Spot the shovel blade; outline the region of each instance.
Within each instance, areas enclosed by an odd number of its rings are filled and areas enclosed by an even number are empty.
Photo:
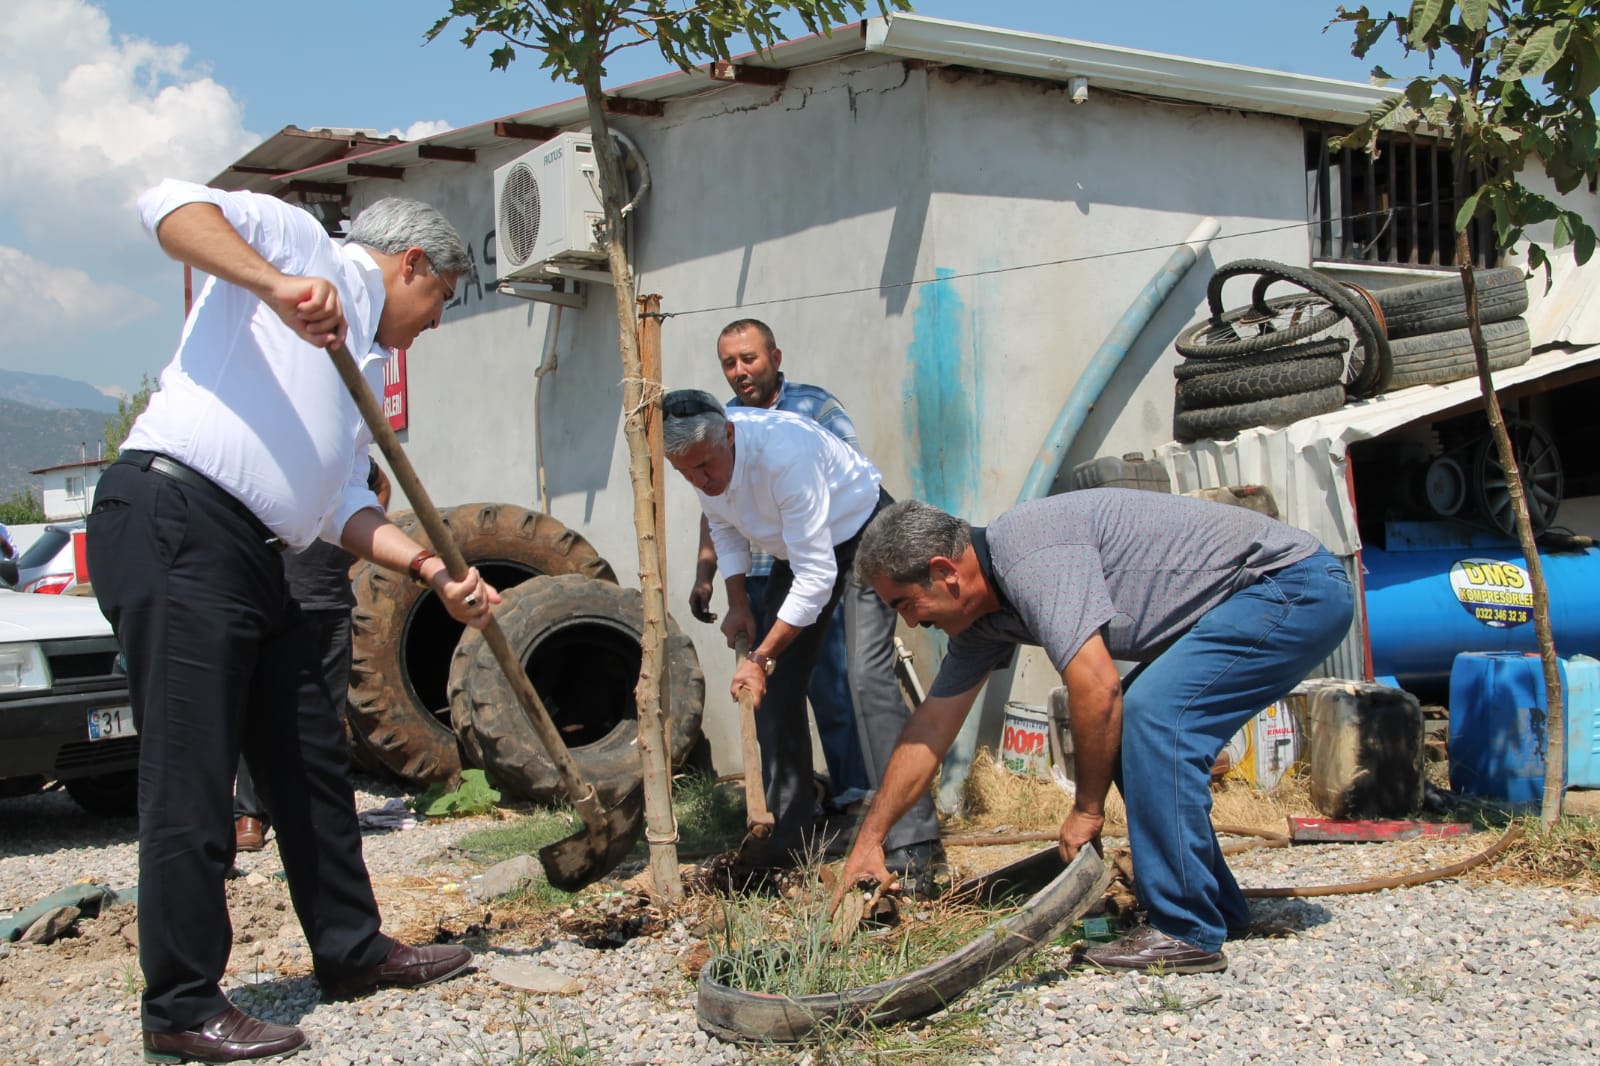
[[[586,826],[575,834],[542,848],[539,857],[549,883],[563,891],[575,892],[605,876],[617,867],[633,849],[641,833],[644,816],[644,802],[642,784],[635,787],[604,813],[602,826],[595,831]]]

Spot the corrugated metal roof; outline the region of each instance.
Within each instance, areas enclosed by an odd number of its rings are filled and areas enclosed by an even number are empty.
[[[1354,123],[1372,109],[1389,91],[1364,84],[1176,56],[899,13],[837,28],[831,37],[812,36],[780,44],[765,54],[749,53],[733,60],[737,66],[789,70],[865,52],[1064,82],[1076,77],[1087,78],[1090,93],[1099,88],[1288,116]],[[367,167],[405,168],[440,164],[425,157],[429,147],[472,151],[517,142],[495,131],[502,122],[560,130],[588,125],[587,105],[581,96],[424,138],[303,167],[275,180],[270,191],[283,190],[290,181],[340,185],[380,175],[360,173]],[[676,72],[611,90],[607,96],[623,101],[663,102],[727,88],[731,82],[713,78],[704,67],[692,73]]]
[[[220,189],[274,193],[281,190],[283,184],[278,179],[284,175],[354,154],[404,143],[398,136],[379,137],[375,131],[316,127],[305,130],[291,124],[269,137],[219,173],[207,184]]]

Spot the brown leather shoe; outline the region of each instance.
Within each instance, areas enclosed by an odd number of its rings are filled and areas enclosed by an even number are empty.
[[[261,820],[247,815],[236,819],[235,825],[236,837],[236,850],[243,852],[255,852],[263,849],[265,838],[265,828]]]
[[[224,1063],[291,1054],[306,1046],[307,1038],[303,1031],[295,1027],[272,1024],[250,1016],[231,1005],[225,1011],[188,1030],[170,1033],[147,1031],[143,1033],[144,1059],[153,1063],[176,1063],[189,1062]]]
[[[388,986],[413,988],[432,984],[457,975],[470,967],[473,957],[470,949],[457,945],[426,945],[415,947],[396,942],[385,960],[376,966],[338,981],[326,981],[323,986],[325,999],[332,1000],[354,998]]]
[[[1222,952],[1208,952],[1188,942],[1171,937],[1148,925],[1140,925],[1118,940],[1092,947],[1083,953],[1084,961],[1100,967],[1160,973],[1199,973],[1225,971],[1228,965],[1226,957]]]

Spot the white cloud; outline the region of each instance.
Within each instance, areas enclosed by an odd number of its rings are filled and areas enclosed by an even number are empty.
[[[384,137],[397,136],[404,140],[411,141],[447,132],[454,128],[450,123],[440,120],[426,120],[413,123],[404,130],[394,128],[380,135]]]
[[[44,264],[18,249],[0,246],[0,319],[7,327],[0,331],[0,353],[11,354],[39,349],[45,340],[57,345],[147,318],[159,310],[155,300],[126,286],[93,279],[87,272],[73,267],[57,267]]]
[[[187,47],[114,36],[106,14],[82,0],[32,0],[9,5],[0,35],[0,125],[0,210],[10,215],[31,244],[107,247],[144,241],[132,205],[138,193],[167,175],[206,181],[262,138],[242,128],[242,104],[204,71],[189,67]]]

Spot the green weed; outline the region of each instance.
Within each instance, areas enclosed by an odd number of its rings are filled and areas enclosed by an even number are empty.
[[[436,782],[423,792],[407,801],[407,805],[417,812],[429,817],[462,816],[488,813],[496,808],[502,795],[490,785],[484,771],[477,769],[462,770],[460,786],[453,790],[447,789],[444,783]]]

